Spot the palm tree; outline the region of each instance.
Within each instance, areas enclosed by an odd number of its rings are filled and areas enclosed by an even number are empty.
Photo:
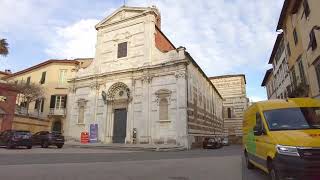
[[[6,39],[0,39],[0,55],[5,56],[7,56],[9,52],[8,47],[9,44],[7,43]]]

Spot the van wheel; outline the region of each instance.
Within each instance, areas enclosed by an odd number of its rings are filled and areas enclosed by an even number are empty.
[[[272,164],[270,164],[269,169],[269,173],[271,180],[279,180],[280,179],[277,171]]]
[[[247,153],[245,150],[245,159],[246,165],[248,169],[253,169],[254,167],[254,166],[249,160],[249,158]]]

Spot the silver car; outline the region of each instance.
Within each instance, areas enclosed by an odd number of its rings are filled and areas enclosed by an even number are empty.
[[[223,146],[228,146],[229,144],[228,138],[224,138],[222,142]]]

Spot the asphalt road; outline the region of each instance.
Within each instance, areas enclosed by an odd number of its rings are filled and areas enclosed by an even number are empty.
[[[11,180],[21,179],[26,180],[91,180],[99,179],[112,180],[211,180],[215,179],[220,180],[236,180],[244,178],[258,180],[262,179],[264,174],[259,171],[243,171],[241,159],[241,150],[240,146],[230,146],[215,150],[195,150],[179,152],[140,152],[113,150],[97,149],[90,149],[70,148],[66,147],[62,149],[50,148],[51,149],[34,148],[30,150],[23,149],[9,150],[0,147],[0,179]]]

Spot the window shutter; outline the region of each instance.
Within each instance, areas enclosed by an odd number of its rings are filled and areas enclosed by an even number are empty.
[[[50,106],[50,108],[55,108],[55,104],[56,96],[55,95],[51,95]]]
[[[43,97],[42,99],[41,103],[42,101],[41,106],[41,112],[43,112],[44,108],[44,104],[45,100]]]
[[[42,72],[41,80],[40,83],[43,84],[45,83],[46,75],[46,71],[44,72]]]
[[[39,100],[37,99],[35,102],[34,110],[35,109],[39,108],[38,107]]]
[[[64,108],[68,107],[67,106],[67,95],[65,95],[65,97]]]
[[[28,86],[30,83],[31,77],[28,77],[27,80],[26,84],[27,82]]]
[[[316,72],[317,76],[318,84],[319,90],[320,92],[320,64],[317,64],[315,67]]]
[[[297,45],[298,41],[298,35],[296,29],[297,28],[295,28],[294,27],[293,34],[295,45]]]
[[[308,17],[310,14],[310,8],[308,2],[308,0],[304,0],[303,4],[305,16]]]
[[[317,48],[317,43],[314,31],[314,29],[312,29],[309,35],[310,39],[310,43],[308,49],[311,47],[313,51],[314,50]]]

